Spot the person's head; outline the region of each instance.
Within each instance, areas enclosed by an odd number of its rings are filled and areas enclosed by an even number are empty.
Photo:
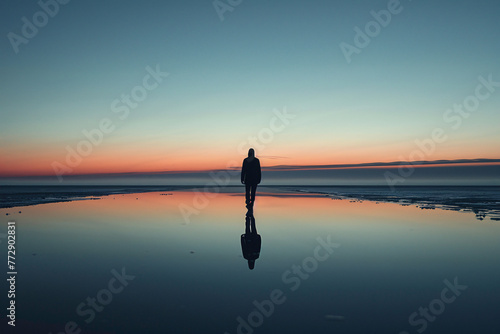
[[[255,260],[248,260],[248,266],[250,270],[253,270],[255,265]]]
[[[253,148],[250,148],[248,152],[248,157],[255,157],[255,152]]]

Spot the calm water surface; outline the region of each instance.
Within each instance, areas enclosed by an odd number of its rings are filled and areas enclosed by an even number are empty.
[[[422,210],[416,207],[332,199],[314,196],[262,194],[257,198],[254,213],[257,232],[262,240],[260,254],[252,271],[242,255],[241,236],[245,231],[245,209],[243,196],[235,194],[215,194],[205,202],[193,192],[127,194],[104,197],[99,200],[79,201],[0,210],[3,222],[17,221],[17,333],[28,333],[157,333],[401,333],[498,333],[500,309],[499,222],[476,220],[474,214],[440,210]],[[6,238],[2,233],[1,244],[5,252]]]

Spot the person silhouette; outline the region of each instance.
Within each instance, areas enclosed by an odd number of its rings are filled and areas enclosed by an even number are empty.
[[[246,215],[245,220],[245,234],[241,234],[241,244],[243,256],[248,262],[248,266],[250,270],[253,270],[255,265],[255,260],[259,258],[260,254],[261,246],[261,236],[257,232],[255,224],[255,219],[251,211],[249,210]]]
[[[243,160],[242,168],[241,173],[241,183],[245,185],[245,196],[247,208],[253,207],[257,186],[261,181],[261,170],[260,163],[259,159],[255,157],[255,152],[253,148],[250,148],[248,152],[248,157]]]

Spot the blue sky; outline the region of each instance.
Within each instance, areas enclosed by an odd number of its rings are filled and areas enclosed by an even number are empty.
[[[400,1],[401,10],[348,64],[339,46],[342,42],[354,44],[355,26],[363,29],[373,18],[370,12],[388,9],[388,1],[276,1],[244,0],[221,20],[211,1],[72,1],[59,7],[59,12],[15,53],[7,35],[12,32],[20,35],[24,16],[30,20],[41,8],[36,1],[7,1],[0,5],[0,28],[3,36],[1,49],[0,114],[0,149],[7,165],[6,174],[34,159],[33,174],[51,171],[50,161],[63,161],[67,146],[74,146],[83,139],[81,130],[94,128],[103,117],[111,116],[110,103],[142,82],[147,66],[158,66],[170,75],[122,122],[75,172],[93,170],[94,166],[107,165],[117,172],[130,172],[113,165],[109,159],[120,161],[140,154],[141,166],[154,164],[165,156],[171,158],[158,166],[158,170],[177,170],[199,158],[201,169],[224,167],[227,160],[239,159],[235,146],[268,125],[273,109],[286,108],[296,116],[295,120],[268,145],[262,155],[279,158],[264,160],[264,165],[358,163],[401,160],[415,149],[414,140],[426,138],[435,127],[443,127],[450,138],[425,160],[452,159],[498,158],[500,144],[499,122],[500,92],[494,92],[455,130],[443,121],[444,112],[474,92],[480,76],[500,81],[498,30],[499,1]],[[211,152],[220,165],[212,161],[207,152]]]

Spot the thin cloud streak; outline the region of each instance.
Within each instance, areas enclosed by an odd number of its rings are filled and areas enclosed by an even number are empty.
[[[439,165],[443,166],[462,165],[468,165],[473,166],[491,164],[500,164],[500,159],[458,159],[456,160],[445,160],[423,161],[416,161],[410,162],[406,161],[384,162],[365,163],[355,164],[342,164],[320,165],[283,165],[264,167],[262,168],[269,171],[301,170],[311,170],[334,169],[361,168],[371,167],[376,168],[399,166],[434,166]]]

